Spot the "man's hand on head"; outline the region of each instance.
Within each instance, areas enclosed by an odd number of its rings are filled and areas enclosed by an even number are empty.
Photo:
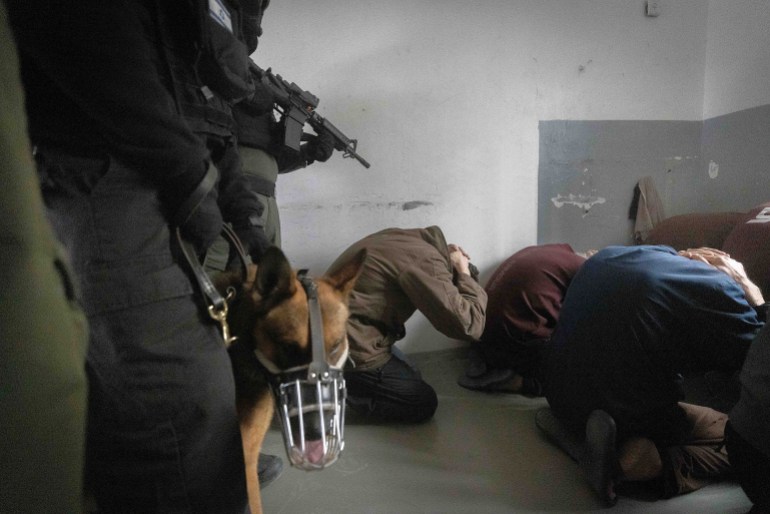
[[[470,276],[470,269],[469,265],[470,257],[460,246],[453,244],[448,245],[450,261],[455,270]]]
[[[729,254],[719,250],[711,248],[704,247],[700,248],[683,250],[678,252],[681,256],[706,263],[725,273],[738,283],[744,291],[748,302],[755,306],[765,304],[761,289],[749,279],[742,263],[731,258]]]

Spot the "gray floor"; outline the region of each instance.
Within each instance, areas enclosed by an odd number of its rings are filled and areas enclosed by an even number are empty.
[[[614,508],[607,509],[597,500],[574,462],[543,438],[535,426],[534,415],[537,409],[546,404],[545,400],[512,395],[477,393],[460,388],[455,381],[466,365],[462,351],[449,350],[411,355],[422,371],[425,379],[435,387],[439,396],[439,406],[434,420],[419,426],[365,424],[350,415],[346,427],[346,447],[339,461],[321,472],[306,472],[290,468],[275,482],[263,490],[263,504],[267,514],[334,513],[382,513],[411,514],[566,512],[711,513],[746,513],[752,506],[738,485],[728,482],[712,485],[694,493],[669,500],[645,501],[622,497]],[[263,448],[265,452],[285,456],[280,431],[272,428]]]

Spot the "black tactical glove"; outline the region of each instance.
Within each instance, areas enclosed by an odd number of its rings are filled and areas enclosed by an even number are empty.
[[[251,216],[249,219],[232,222],[232,227],[242,244],[245,252],[251,258],[253,263],[259,263],[263,254],[270,245],[263,228],[256,216]],[[238,257],[237,255],[231,255],[231,260]],[[229,268],[233,263],[232,262],[228,264]]]
[[[221,233],[223,222],[223,218],[217,203],[217,193],[216,184],[218,176],[216,168],[209,164],[206,172],[202,174],[200,178],[187,175],[178,178],[174,184],[169,184],[165,193],[165,198],[171,210],[172,224],[179,227],[182,237],[187,241],[193,244],[198,254],[202,255]]]
[[[316,161],[323,162],[327,161],[332,155],[334,151],[334,138],[327,132],[322,132],[320,135],[304,134],[303,139],[307,141],[301,146],[300,155],[307,165],[311,164]]]
[[[260,82],[255,83],[254,93],[245,99],[235,104],[235,109],[243,112],[248,116],[257,116],[264,113],[272,113],[275,100],[271,91],[264,83]]]

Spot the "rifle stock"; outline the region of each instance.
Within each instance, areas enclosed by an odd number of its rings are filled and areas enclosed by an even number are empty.
[[[343,158],[351,157],[355,159],[366,168],[370,167],[369,163],[357,153],[357,140],[348,137],[329,121],[318,114],[315,110],[319,102],[319,98],[309,92],[304,90],[295,83],[286,81],[279,75],[273,74],[270,68],[263,70],[250,60],[250,70],[255,79],[263,84],[271,91],[277,110],[281,115],[281,121],[284,126],[284,145],[299,152],[305,122],[309,124],[318,135],[327,134],[333,138],[335,150],[343,152]]]

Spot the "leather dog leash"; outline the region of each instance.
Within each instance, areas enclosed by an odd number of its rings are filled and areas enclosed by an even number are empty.
[[[186,200],[182,204],[174,215],[172,222],[176,227],[175,232],[179,246],[193,273],[207,303],[207,308],[209,316],[221,325],[225,345],[228,346],[236,339],[230,335],[229,327],[226,320],[228,309],[227,301],[235,295],[235,290],[230,287],[226,298],[222,296],[213,284],[201,264],[196,253],[194,246],[183,238],[179,227],[185,223],[207,195],[215,187],[218,177],[218,170],[210,163],[203,178]],[[230,247],[236,250],[241,261],[244,280],[247,276],[247,258],[242,244],[230,226],[225,224],[221,234],[228,240]]]
[[[229,326],[227,322],[228,302],[235,296],[235,289],[228,287],[227,296],[223,297],[216,288],[208,275],[203,268],[193,245],[182,238],[180,229],[176,228],[175,233],[178,244],[195,277],[199,287],[206,301],[208,315],[220,324],[225,345],[229,346],[236,338],[230,334]],[[229,225],[223,225],[222,234],[231,246],[238,254],[241,264],[244,281],[247,276],[247,258],[242,243]]]

